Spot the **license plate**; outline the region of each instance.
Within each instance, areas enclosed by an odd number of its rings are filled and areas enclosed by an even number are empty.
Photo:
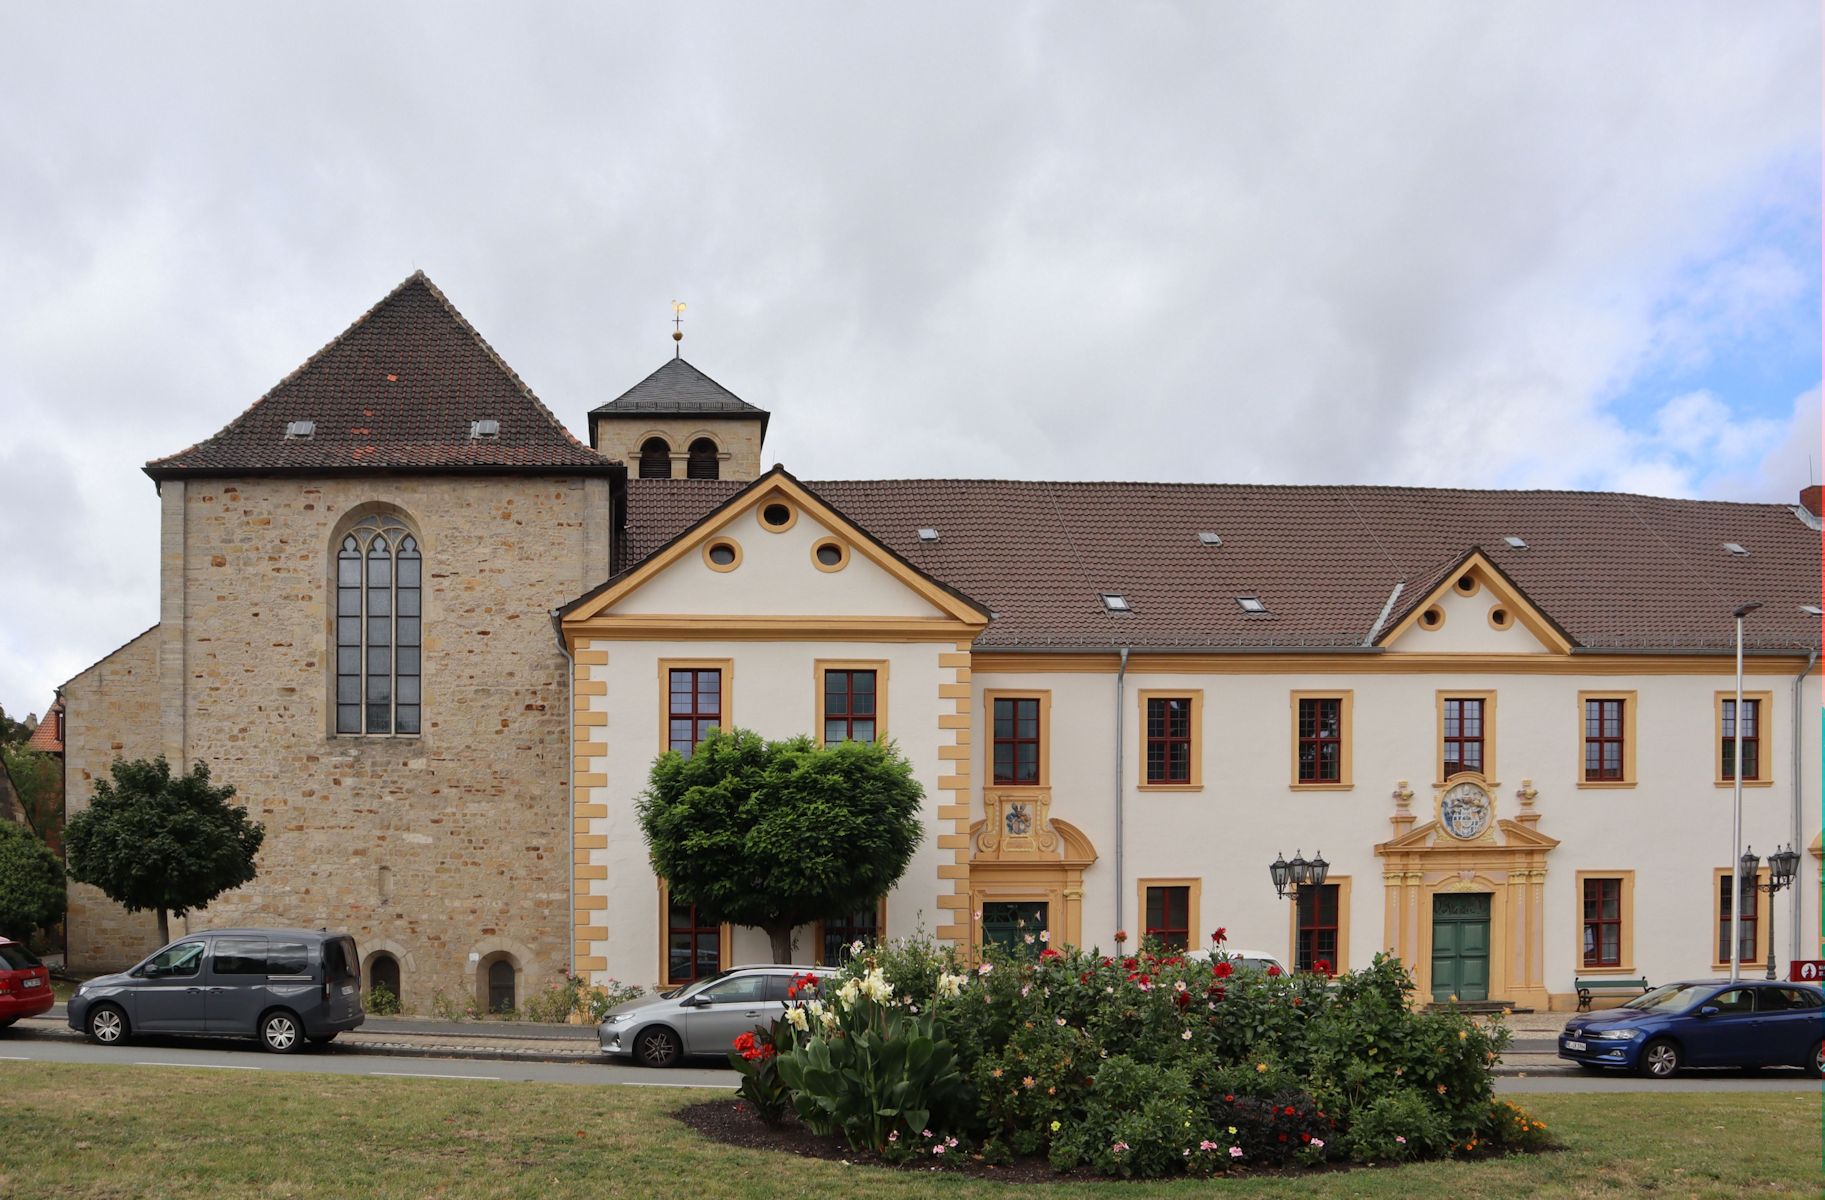
[[[1565,1049],[1580,1052],[1587,1050],[1587,1045],[1585,1041],[1571,1040],[1567,1040],[1564,1044]]]
[[[43,980],[35,977],[23,979],[22,984],[23,988],[34,988],[43,986]]]

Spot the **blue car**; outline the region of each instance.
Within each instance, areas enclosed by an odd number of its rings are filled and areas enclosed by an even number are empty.
[[[1669,1078],[1687,1067],[1801,1067],[1816,1077],[1825,1075],[1825,992],[1810,985],[1756,981],[1690,981],[1662,985],[1615,1009],[1576,1016],[1567,1023],[1558,1041],[1558,1055],[1588,1069],[1621,1068],[1655,1078]]]

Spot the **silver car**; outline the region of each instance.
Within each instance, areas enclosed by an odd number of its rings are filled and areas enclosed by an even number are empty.
[[[678,988],[616,1006],[598,1026],[598,1040],[605,1055],[630,1058],[648,1067],[670,1067],[686,1055],[724,1056],[741,1033],[767,1027],[785,1011],[793,981],[809,973],[825,979],[837,973],[830,968],[772,964],[737,967]]]

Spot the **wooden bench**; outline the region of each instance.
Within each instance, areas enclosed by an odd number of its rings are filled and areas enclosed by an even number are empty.
[[[1650,989],[1646,978],[1636,978],[1599,977],[1595,978],[1576,978],[1573,983],[1578,995],[1578,1012],[1589,1011],[1593,991],[1609,991],[1621,989],[1628,989],[1640,994]]]

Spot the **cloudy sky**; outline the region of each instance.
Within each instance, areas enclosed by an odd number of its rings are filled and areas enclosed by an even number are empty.
[[[1820,27],[1815,3],[1281,3],[1033,4],[510,6],[128,6],[78,19],[68,6],[5,5],[0,18],[0,621],[0,706],[42,712],[55,684],[156,621],[156,499],[139,465],[211,434],[416,267],[427,272],[571,427],[670,355],[669,302],[688,301],[686,356],[743,397],[774,412],[767,454],[809,478],[928,475],[1389,483],[1615,489],[1698,497],[1789,501],[1820,468]]]

